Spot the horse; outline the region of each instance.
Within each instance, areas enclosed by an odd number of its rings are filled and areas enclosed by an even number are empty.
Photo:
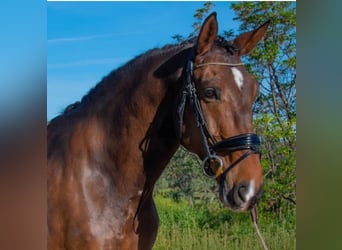
[[[252,118],[252,107],[258,91],[258,83],[247,71],[241,60],[241,56],[248,54],[263,37],[267,29],[268,22],[251,31],[239,35],[234,40],[228,41],[218,35],[218,25],[215,11],[203,22],[197,38],[188,40],[179,44],[167,45],[159,49],[152,49],[133,59],[123,66],[109,73],[78,102],[68,106],[64,112],[50,121],[47,130],[48,143],[47,198],[48,249],[151,249],[156,239],[159,220],[152,194],[154,186],[169,161],[180,145],[202,158],[204,173],[216,181],[219,186],[219,197],[223,204],[234,211],[248,211],[255,207],[261,195],[263,181],[260,160],[260,139],[253,131]]]

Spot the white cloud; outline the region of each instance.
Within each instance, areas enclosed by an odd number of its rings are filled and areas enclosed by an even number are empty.
[[[47,41],[49,44],[53,44],[66,43],[82,41],[98,39],[111,37],[118,36],[140,35],[147,34],[146,32],[145,32],[129,32],[125,33],[113,33],[101,34],[85,36],[67,37],[57,38],[47,39]]]
[[[129,58],[128,57],[125,57],[121,58],[108,58],[92,59],[82,60],[78,61],[61,63],[49,64],[47,65],[48,69],[66,68],[73,67],[82,67],[92,65],[117,65],[125,62],[129,60]]]
[[[62,43],[73,42],[89,40],[114,36],[114,34],[103,34],[99,35],[92,35],[88,36],[70,37],[59,38],[49,39],[47,40],[49,44],[50,43]]]

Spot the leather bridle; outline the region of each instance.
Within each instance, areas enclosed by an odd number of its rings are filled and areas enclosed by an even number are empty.
[[[206,156],[202,163],[203,171],[208,177],[217,178],[221,177],[224,178],[228,172],[234,168],[239,163],[251,154],[260,154],[260,142],[259,138],[256,134],[252,133],[241,134],[236,136],[217,141],[210,132],[206,123],[204,115],[196,92],[196,88],[193,76],[193,71],[201,67],[212,65],[219,65],[231,67],[244,65],[241,63],[233,64],[229,63],[215,62],[206,63],[193,66],[192,60],[188,60],[185,72],[185,78],[183,88],[177,110],[178,123],[180,127],[183,122],[183,115],[186,102],[188,101],[193,111],[196,121],[196,125],[199,129],[204,150],[205,150]],[[248,150],[237,159],[228,166],[224,168],[222,159],[216,153],[230,153],[242,150]],[[217,169],[214,173],[209,165],[216,162],[218,165]],[[181,130],[177,133],[181,138]],[[210,146],[208,142],[208,141],[210,141]]]

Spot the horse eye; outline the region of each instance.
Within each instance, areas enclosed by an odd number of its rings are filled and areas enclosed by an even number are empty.
[[[204,97],[210,99],[214,99],[212,98],[218,99],[218,98],[217,94],[216,89],[212,88],[208,88],[204,90]]]

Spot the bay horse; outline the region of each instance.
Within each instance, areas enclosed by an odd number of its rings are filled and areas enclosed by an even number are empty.
[[[240,35],[232,41],[228,41],[217,35],[218,27],[215,11],[204,21],[197,38],[175,45],[168,45],[160,49],[153,49],[137,57],[105,77],[78,102],[68,106],[63,113],[48,123],[48,164],[47,197],[48,249],[151,249],[156,238],[159,221],[152,195],[154,185],[180,144],[203,159],[203,169],[205,174],[217,180],[219,187],[219,196],[223,204],[235,211],[247,211],[254,207],[260,196],[262,188],[262,171],[259,155],[260,140],[253,132],[252,117],[252,107],[258,88],[256,80],[248,74],[240,58],[251,51],[263,36],[268,26],[267,22],[254,30]]]

